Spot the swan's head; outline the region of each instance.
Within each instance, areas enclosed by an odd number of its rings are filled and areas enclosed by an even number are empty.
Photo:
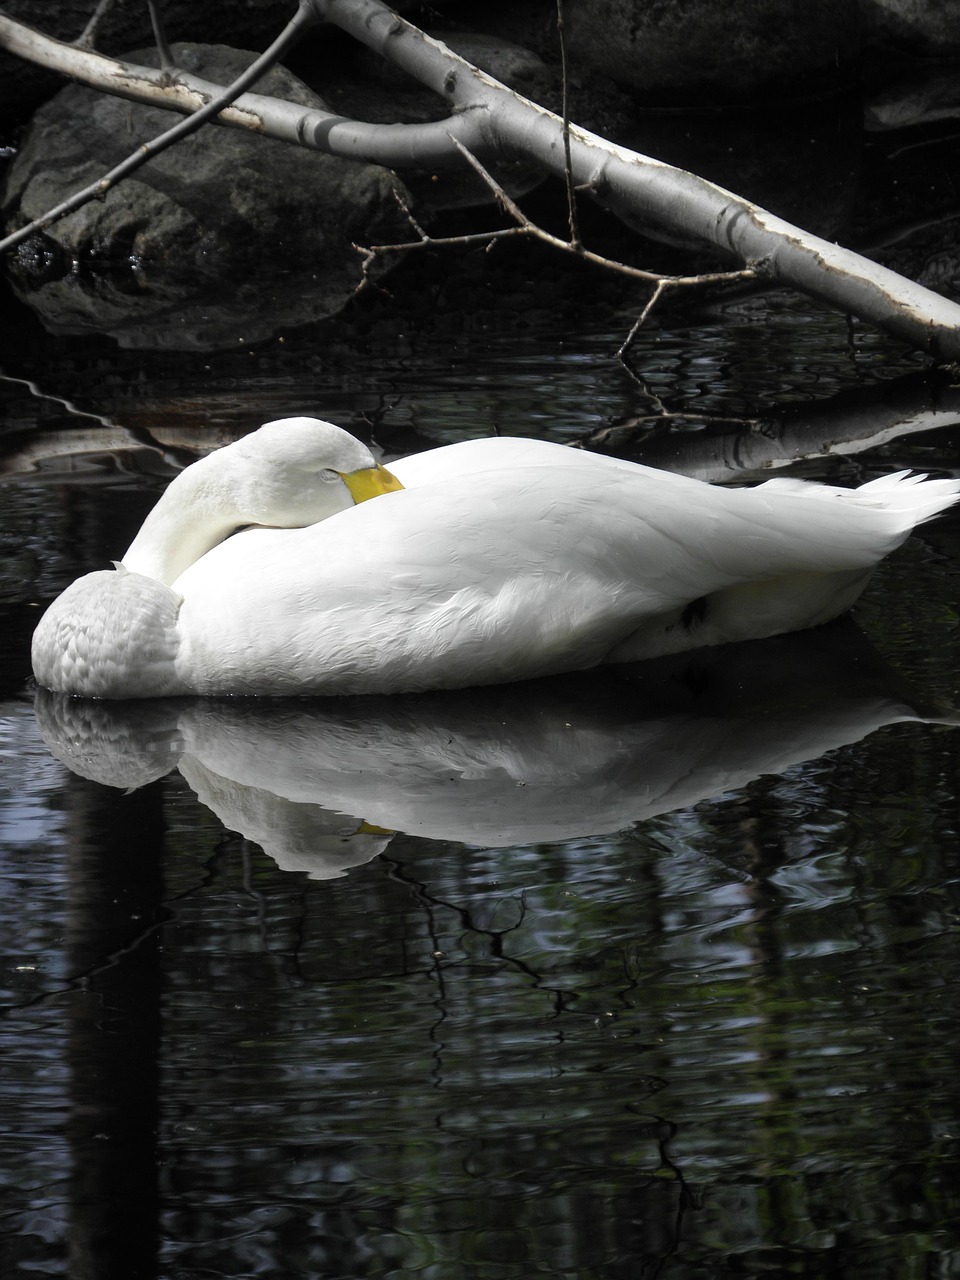
[[[315,418],[297,417],[269,422],[219,454],[220,459],[230,452],[230,477],[234,502],[246,523],[279,527],[308,526],[364,500],[403,488],[399,481],[376,461],[369,448],[341,428]]]
[[[377,463],[369,449],[341,428],[316,419],[300,417],[269,422],[248,436],[202,458],[174,479],[146,520],[121,562],[128,569],[171,585],[182,572],[213,547],[244,526],[297,528],[309,526],[347,509],[361,501],[403,488],[398,480]]]

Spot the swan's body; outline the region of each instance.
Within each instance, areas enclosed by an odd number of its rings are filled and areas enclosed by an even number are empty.
[[[34,673],[41,686],[85,696],[123,698],[187,694],[345,694],[462,687],[511,681],[801,629],[833,618],[853,604],[877,562],[902,542],[914,526],[957,501],[960,482],[891,475],[849,492],[782,478],[751,489],[728,489],[539,441],[493,439],[448,446],[393,464],[400,491],[359,442],[331,425],[295,418],[269,426],[189,467],[171,485],[116,570],[90,574],[70,586],[41,619],[33,644]],[[353,505],[371,479],[377,499]]]

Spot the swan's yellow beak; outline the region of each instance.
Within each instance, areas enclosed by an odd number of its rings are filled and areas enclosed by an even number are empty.
[[[396,829],[388,829],[368,823],[366,820],[362,820],[354,835],[392,836],[397,834]]]
[[[398,479],[382,466],[365,468],[349,473],[340,473],[356,503],[391,492],[401,490],[403,486]]]

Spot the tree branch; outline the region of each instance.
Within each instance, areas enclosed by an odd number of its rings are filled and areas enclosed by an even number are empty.
[[[397,168],[456,166],[461,162],[449,142],[450,132],[460,133],[466,115],[460,113],[447,120],[422,124],[375,125],[348,119],[327,111],[308,108],[273,97],[240,91],[214,115],[218,124],[245,129],[320,152]],[[93,88],[125,99],[190,115],[204,108],[224,92],[224,87],[184,70],[170,72],[106,56],[80,45],[62,42],[0,12],[0,49]],[[301,0],[301,7],[316,12],[316,0]]]
[[[444,97],[453,107],[448,120],[426,125],[369,125],[244,92],[226,110],[210,111],[221,123],[248,128],[332,154],[400,168],[462,163],[456,142],[478,157],[505,156],[532,160],[563,180],[569,172],[573,184],[635,224],[639,217],[649,234],[714,248],[841,311],[852,313],[940,360],[960,360],[960,306],[844,248],[810,234],[702,178],[620,146],[576,126],[507,88],[392,12],[378,0],[300,0],[317,18],[333,23]],[[189,113],[206,104],[221,90],[192,76],[136,67],[49,39],[0,13],[0,47],[111,93]]]
[[[588,189],[599,201],[635,222],[639,214],[650,232],[713,246],[739,259],[747,268],[762,265],[772,278],[796,288],[844,312],[850,312],[943,361],[960,359],[960,306],[856,254],[802,230],[703,178],[617,145],[573,125],[569,131],[571,170],[576,187]],[[482,108],[471,117],[479,137],[450,132],[476,155],[503,153],[539,161],[548,172],[564,177],[564,123],[558,116],[521,97],[405,22],[378,0],[313,0],[319,13],[447,97],[460,109]],[[331,146],[337,146],[337,128],[330,135]]]

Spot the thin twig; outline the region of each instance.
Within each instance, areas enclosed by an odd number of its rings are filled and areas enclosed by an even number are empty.
[[[171,71],[175,70],[175,63],[165,30],[159,8],[158,0],[147,0],[155,42],[159,57],[161,69]]]
[[[97,32],[102,21],[114,4],[116,0],[100,0],[97,6],[80,35],[73,43],[79,48],[92,49],[95,43]]]
[[[199,129],[266,73],[305,29],[317,21],[310,0],[300,0],[297,12],[271,46],[252,63],[234,82],[196,111],[150,141],[142,144],[129,156],[99,179],[0,241],[0,252],[8,250],[94,199],[102,199],[109,190],[167,148]]]
[[[631,376],[640,381],[626,358],[639,332],[659,301],[669,290],[689,287],[736,283],[763,279],[767,273],[761,263],[753,267],[724,272],[704,273],[688,276],[660,276],[657,280],[653,291],[616,354],[617,358]]]
[[[368,246],[352,245],[353,249],[364,257],[361,266],[361,278],[354,293],[359,293],[375,282],[370,272],[373,265],[378,259],[390,254],[400,254],[429,247],[447,247],[454,246],[467,247],[471,245],[490,247],[499,240],[530,234],[527,228],[515,226],[492,231],[437,237],[432,237],[419,223],[401,192],[394,188],[393,195],[403,214],[418,236],[418,240]]]
[[[661,278],[657,283],[651,295],[640,314],[634,323],[622,345],[617,352],[617,358],[623,362],[626,354],[640,329],[652,311],[657,302],[666,289],[666,282]]]
[[[377,259],[390,254],[402,254],[410,251],[454,246],[467,247],[474,245],[489,248],[498,241],[535,234],[534,230],[521,227],[510,227],[493,231],[438,237],[426,235],[415,241],[368,246],[353,244],[352,248],[363,256],[361,267],[361,279],[354,292],[359,293],[369,285],[375,283],[370,271]]]
[[[568,69],[565,34],[564,0],[556,0],[557,12],[557,24],[561,62],[562,86],[562,116],[565,163],[565,179],[567,198],[571,248],[578,252],[582,247],[573,179],[570,139],[570,121],[568,99]]]
[[[429,239],[428,234],[418,221],[410,207],[408,202],[402,192],[395,187],[393,191],[394,198],[399,206],[402,213],[413,228],[419,237],[423,240]]]

